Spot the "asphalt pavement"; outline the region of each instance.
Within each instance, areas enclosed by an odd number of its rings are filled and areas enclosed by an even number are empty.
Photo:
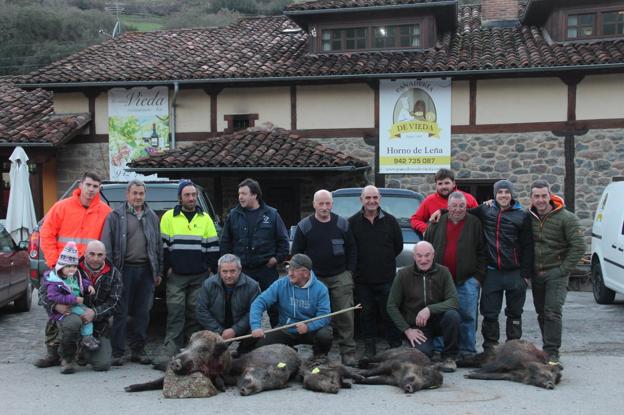
[[[624,323],[624,297],[618,296],[614,305],[597,305],[590,292],[570,292],[564,310],[564,341],[561,358],[565,368],[562,381],[554,391],[505,381],[477,381],[463,378],[467,368],[444,376],[444,385],[439,389],[422,391],[409,395],[392,386],[357,385],[333,395],[310,392],[294,382],[286,389],[241,398],[234,388],[212,398],[165,400],[160,390],[131,394],[122,391],[124,386],[157,378],[162,373],[137,364],[128,364],[103,373],[94,372],[87,367],[72,375],[61,375],[58,368],[38,369],[31,364],[44,350],[42,343],[46,315],[34,298],[32,310],[28,313],[15,313],[10,306],[0,311],[0,413],[6,415],[79,413],[84,415],[153,414],[341,414],[463,414],[467,415],[496,414],[566,414],[619,414],[624,406],[624,337],[622,330]],[[525,339],[541,344],[529,291],[524,314]],[[155,324],[150,332],[150,351],[159,351],[162,340],[162,325]]]

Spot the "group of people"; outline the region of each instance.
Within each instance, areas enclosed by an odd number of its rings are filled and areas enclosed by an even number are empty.
[[[545,350],[556,364],[561,340],[561,310],[565,297],[568,275],[584,251],[578,220],[542,180],[531,185],[531,210],[525,211],[514,199],[513,185],[504,179],[494,184],[494,200],[479,206],[471,195],[456,190],[453,172],[441,169],[435,176],[436,192],[426,198],[412,218],[412,226],[425,237],[413,248],[414,264],[396,271],[396,257],[403,249],[402,231],[395,217],[383,210],[380,192],[375,186],[365,186],[360,196],[362,208],[347,219],[333,213],[331,192],[319,189],[313,196],[314,213],[299,222],[290,248],[286,226],[276,209],[264,203],[259,183],[249,178],[238,184],[238,204],[229,211],[220,238],[210,216],[198,204],[198,189],[191,180],[179,181],[178,204],[159,218],[145,201],[146,185],[137,179],[128,183],[125,203],[112,210],[99,198],[100,177],[86,172],[71,197],[57,202],[48,213],[41,231],[41,247],[51,271],[43,277],[39,297],[49,316],[46,328],[46,355],[34,363],[37,367],[61,366],[61,373],[74,373],[76,363],[90,363],[95,371],[126,363],[128,342],[130,361],[145,364],[153,362],[144,350],[155,287],[166,280],[167,320],[163,361],[179,351],[193,332],[203,329],[214,331],[226,339],[252,334],[241,341],[235,353],[245,353],[256,347],[272,343],[311,344],[315,354],[327,354],[335,339],[344,365],[356,365],[354,294],[363,307],[358,319],[366,357],[376,354],[376,338],[381,334],[393,348],[406,342],[432,356],[439,350],[446,370],[454,370],[456,360],[476,353],[475,340],[480,289],[485,353],[490,352],[499,340],[498,315],[506,294],[507,340],[522,337],[521,317],[527,284],[531,280]],[[265,332],[261,318],[266,311],[271,327],[289,327]],[[277,266],[286,261],[288,276],[280,279]],[[326,315],[342,311],[330,319]]]

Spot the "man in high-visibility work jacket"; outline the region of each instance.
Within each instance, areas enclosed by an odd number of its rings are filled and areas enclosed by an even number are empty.
[[[161,218],[160,229],[164,244],[164,272],[167,277],[166,291],[167,295],[167,323],[165,341],[165,351],[168,356],[175,355],[184,344],[187,338],[194,332],[202,329],[196,318],[196,305],[199,291],[204,281],[216,267],[219,251],[218,236],[213,222],[208,213],[203,211],[197,204],[198,192],[196,186],[189,180],[181,180],[178,189],[179,204],[175,208],[168,211]]]

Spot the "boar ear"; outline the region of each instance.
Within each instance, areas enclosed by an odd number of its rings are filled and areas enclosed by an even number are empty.
[[[220,342],[219,342],[215,344],[213,351],[213,356],[217,358],[219,357],[227,350],[230,343]]]

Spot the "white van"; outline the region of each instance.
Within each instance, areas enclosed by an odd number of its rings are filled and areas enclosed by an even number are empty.
[[[592,264],[591,262],[593,292],[596,302],[600,304],[609,304],[613,302],[616,292],[624,295],[624,177],[613,178],[613,182],[606,187],[599,202],[593,224],[591,249],[592,253]]]

